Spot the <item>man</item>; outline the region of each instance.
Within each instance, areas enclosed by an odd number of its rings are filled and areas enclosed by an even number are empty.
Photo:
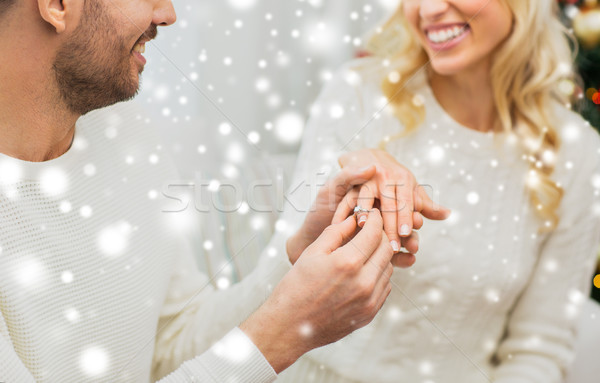
[[[309,213],[302,228],[287,243],[300,257],[265,257],[255,272],[239,284],[219,293],[207,287],[209,279],[197,272],[192,256],[156,204],[154,191],[173,173],[140,120],[129,121],[119,105],[106,118],[94,113],[79,121],[82,115],[133,97],[139,88],[139,76],[145,64],[144,44],[156,36],[157,26],[168,26],[176,20],[171,0],[0,0],[0,47],[3,54],[0,77],[0,382],[22,382],[145,381],[162,378],[164,382],[269,382],[307,351],[335,341],[370,322],[390,292],[392,250],[383,231],[382,217],[375,209],[358,235],[354,217],[327,228],[335,209],[322,209]],[[344,170],[318,193],[317,206],[337,205],[349,188],[370,178],[376,169]],[[283,242],[270,249],[275,253],[287,251]],[[269,296],[271,284],[278,284]]]

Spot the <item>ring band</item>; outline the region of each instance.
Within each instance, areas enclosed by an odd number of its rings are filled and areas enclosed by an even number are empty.
[[[357,205],[354,209],[354,215],[357,215],[359,213],[367,213],[371,212],[367,209],[361,207]]]

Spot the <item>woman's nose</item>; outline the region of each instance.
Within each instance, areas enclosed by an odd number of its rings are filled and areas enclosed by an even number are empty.
[[[445,14],[449,7],[448,1],[440,0],[422,0],[420,6],[419,13],[422,19],[427,20],[434,20],[438,19]]]

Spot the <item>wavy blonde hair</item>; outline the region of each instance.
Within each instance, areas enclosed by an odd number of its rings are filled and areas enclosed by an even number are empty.
[[[569,103],[569,96],[559,90],[558,84],[562,81],[576,78],[572,68],[573,56],[569,42],[576,43],[559,19],[557,2],[553,0],[502,0],[512,11],[514,23],[512,33],[495,52],[491,76],[498,121],[495,130],[515,133],[525,152],[524,156],[530,163],[527,186],[532,204],[538,216],[544,220],[543,230],[552,230],[559,222],[557,211],[563,195],[563,189],[550,178],[555,168],[554,160],[560,145],[559,136],[553,122],[552,102]],[[403,14],[402,2],[396,11],[373,35],[367,45],[368,51],[374,55],[389,60],[390,76],[386,76],[382,84],[383,92],[390,102],[396,116],[403,124],[408,132],[416,129],[424,120],[425,106],[413,102],[414,96],[406,86],[412,77],[428,63],[428,56],[413,33]]]

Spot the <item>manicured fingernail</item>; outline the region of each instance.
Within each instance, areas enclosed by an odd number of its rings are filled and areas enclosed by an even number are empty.
[[[410,234],[410,230],[408,225],[407,224],[403,224],[401,227],[400,231],[400,235],[405,236],[406,236]]]
[[[398,252],[400,251],[400,247],[398,241],[394,240],[390,242],[392,248],[394,252]]]
[[[367,220],[367,216],[365,215],[361,215],[358,220],[358,223],[359,225],[364,224]]]

